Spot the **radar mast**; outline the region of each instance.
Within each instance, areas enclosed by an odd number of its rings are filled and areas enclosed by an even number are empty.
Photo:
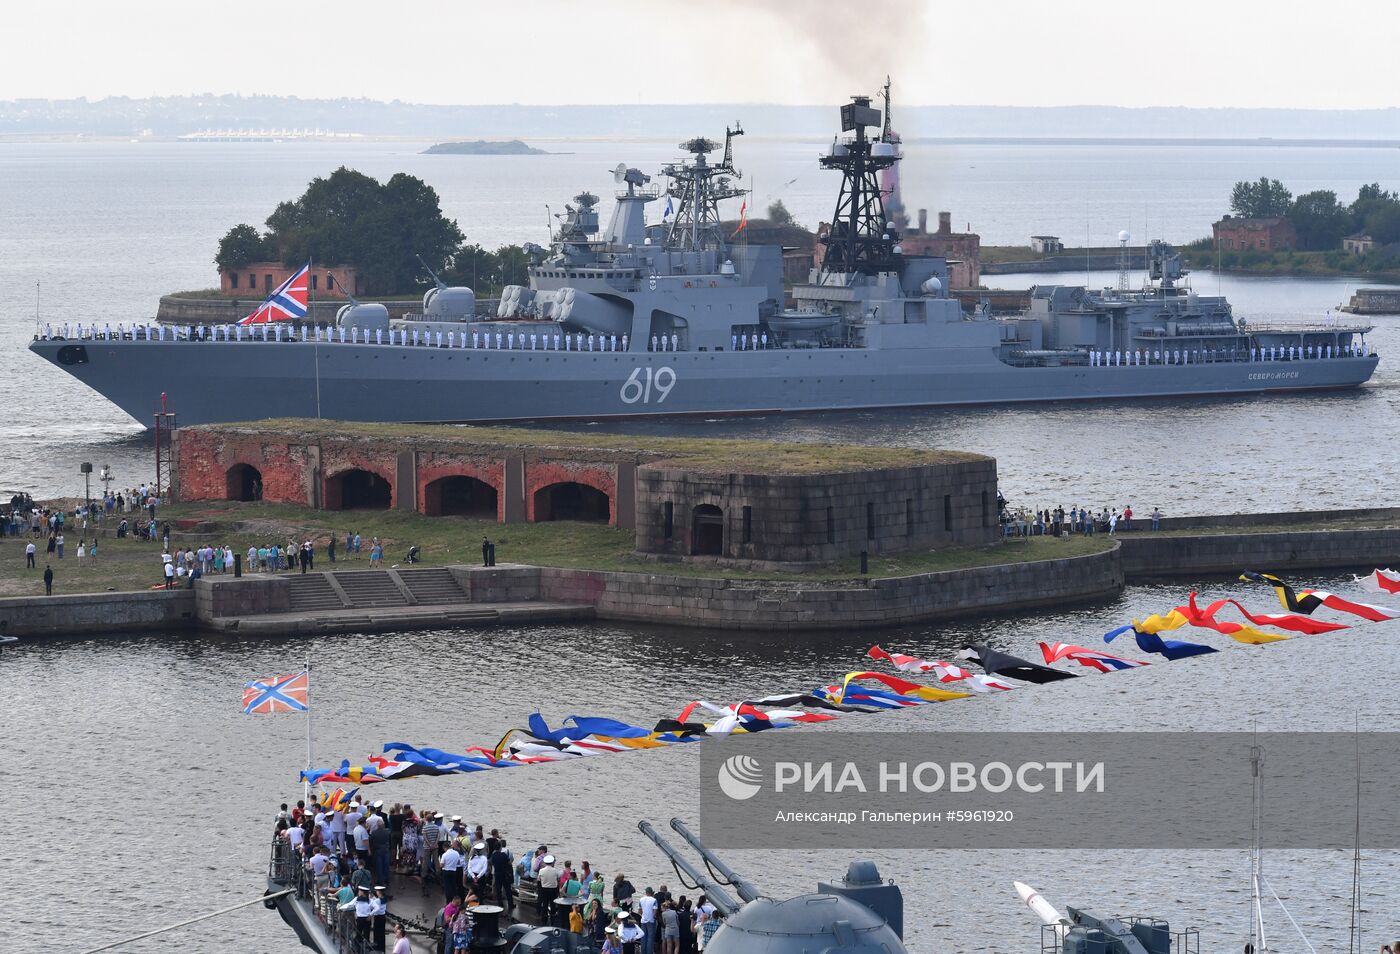
[[[667,164],[661,172],[671,180],[666,191],[676,202],[675,216],[667,233],[667,244],[672,247],[691,250],[724,249],[726,242],[718,211],[718,202],[745,195],[747,191],[733,184],[733,179],[741,178],[741,173],[734,167],[732,157],[732,139],[744,133],[737,122],[733,128],[727,127],[723,158],[719,164],[711,166],[706,156],[720,147],[718,143],[703,137],[697,137],[680,144],[680,148],[694,157],[691,161]]]
[[[830,230],[821,240],[826,247],[819,282],[825,285],[829,276],[842,275],[844,283],[850,284],[858,274],[871,275],[894,270],[897,266],[893,226],[887,221],[879,179],[882,172],[895,166],[899,158],[891,127],[886,123],[877,139],[867,139],[866,128],[882,126],[881,110],[871,107],[871,96],[858,95],[841,108],[842,131],[853,135],[834,142],[829,154],[820,158],[821,167],[842,171],[843,180]],[[887,113],[889,105],[888,84],[885,91]]]

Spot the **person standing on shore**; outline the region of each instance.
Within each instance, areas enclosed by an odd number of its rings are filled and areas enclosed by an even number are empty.
[[[327,556],[330,563],[334,564],[336,561],[336,536],[333,532],[330,536],[327,546]]]
[[[1151,514],[1151,528],[1154,532],[1160,530],[1160,522],[1163,516],[1163,514],[1159,507],[1155,507]]]
[[[51,566],[47,563],[43,576],[46,595],[51,596],[52,592],[54,575]]]
[[[36,568],[36,555],[37,549],[32,540],[25,546],[26,560],[26,565],[28,569],[32,569]]]

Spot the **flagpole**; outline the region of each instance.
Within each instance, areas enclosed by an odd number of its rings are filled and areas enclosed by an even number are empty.
[[[310,676],[311,664],[308,659],[305,663],[307,678],[306,740],[307,744],[307,757],[306,768],[308,774],[313,768],[312,742],[312,715],[310,687]],[[309,803],[309,773],[304,779],[304,794],[303,799],[304,803]]]

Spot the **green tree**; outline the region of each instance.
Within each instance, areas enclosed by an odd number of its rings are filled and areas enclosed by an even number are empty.
[[[1319,190],[1298,196],[1288,213],[1288,217],[1296,229],[1299,247],[1304,250],[1325,250],[1338,247],[1351,226],[1351,214],[1347,208],[1338,203],[1335,192],[1328,190]]]
[[[1356,199],[1350,207],[1352,229],[1371,235],[1377,243],[1387,243],[1400,240],[1400,231],[1397,227],[1397,218],[1400,214],[1400,196],[1395,192],[1382,188],[1379,183],[1371,183],[1360,188]]]
[[[453,257],[448,267],[441,275],[445,283],[456,285],[467,285],[484,297],[495,293],[501,287],[500,274],[500,263],[498,257],[478,244],[460,246]]]
[[[463,238],[458,226],[442,214],[436,191],[418,178],[399,172],[382,185],[371,177],[342,166],[326,177],[316,177],[298,199],[279,204],[267,220],[268,240],[277,258],[289,265],[310,259],[327,264],[354,264],[364,291],[369,294],[396,294],[420,288],[428,279],[416,257],[420,255],[435,270],[444,268],[451,260]]]
[[[528,284],[529,276],[528,270],[530,263],[529,256],[520,245],[509,245],[498,248],[495,254],[499,264],[501,286],[515,284],[523,285]]]
[[[791,226],[796,225],[794,218],[781,199],[777,199],[770,204],[767,209],[767,219],[775,225],[784,226]]]
[[[230,229],[220,241],[214,261],[220,270],[240,268],[250,263],[267,260],[272,253],[265,237],[249,224],[239,224]]]
[[[1259,218],[1285,216],[1289,211],[1293,195],[1277,180],[1261,177],[1257,182],[1239,181],[1233,187],[1231,197],[1231,208],[1234,213],[1245,218]]]

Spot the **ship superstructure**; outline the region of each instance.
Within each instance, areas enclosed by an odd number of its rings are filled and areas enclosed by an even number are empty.
[[[176,327],[115,324],[43,329],[29,347],[144,422],[163,393],[189,424],[287,415],[363,421],[468,422],[694,414],[706,415],[1338,389],[1364,384],[1379,361],[1363,340],[1368,324],[1284,324],[1237,320],[1223,297],[1198,295],[1187,286],[1178,255],[1164,243],[1152,243],[1150,279],[1142,290],[1038,286],[1025,313],[1007,319],[965,310],[948,292],[948,264],[940,258],[904,254],[881,187],[900,162],[886,85],[882,110],[860,95],[841,108],[841,132],[818,162],[841,177],[832,221],[808,281],[784,288],[782,249],[725,235],[723,205],[745,196],[732,152],[741,127],[728,128],[724,144],[699,136],[681,143],[683,157],[659,170],[664,187],[641,169],[618,165],[611,218],[602,225],[597,194],[581,190],[560,215],[548,249],[531,244],[527,283],[507,286],[489,315],[469,288],[432,287],[419,314],[394,319],[382,304],[350,302],[332,326]],[[647,213],[665,199],[659,222]]]

